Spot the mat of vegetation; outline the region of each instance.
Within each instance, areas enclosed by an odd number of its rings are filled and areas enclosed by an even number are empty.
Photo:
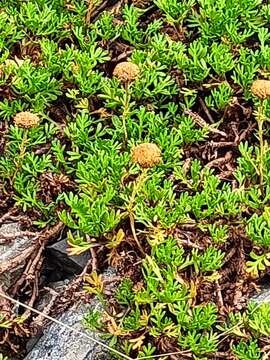
[[[86,316],[86,325],[102,330],[113,346],[132,358],[174,353],[162,359],[229,359],[252,360],[269,358],[270,304],[258,305],[247,301],[267,278],[270,266],[270,153],[269,149],[270,87],[268,82],[270,67],[270,6],[264,0],[137,0],[133,1],[91,0],[1,0],[0,12],[0,210],[3,217],[8,212],[22,218],[27,229],[44,233],[63,223],[68,236],[69,252],[74,255],[90,250],[94,259],[92,269],[85,278],[85,291],[100,296],[106,309],[104,313],[92,312]],[[33,316],[27,311],[22,318],[9,311],[10,303],[2,299],[0,324],[2,340],[14,350],[20,339],[30,335]],[[42,257],[38,268],[32,256],[32,275],[19,283],[13,297],[35,306]],[[106,292],[100,273],[109,265],[114,266],[123,278],[114,294]],[[38,257],[46,245],[35,248]]]

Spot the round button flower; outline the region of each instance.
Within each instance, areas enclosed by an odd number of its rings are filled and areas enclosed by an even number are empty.
[[[39,123],[39,118],[37,115],[30,112],[20,112],[16,114],[14,118],[14,124],[19,127],[24,128],[31,128],[37,126]]]
[[[263,100],[269,97],[270,97],[270,81],[268,80],[255,80],[252,85],[251,88],[251,90],[252,94]]]
[[[143,168],[150,168],[160,163],[161,163],[162,159],[161,152],[160,148],[155,144],[151,143],[143,143],[134,147],[131,152],[132,160]]]
[[[136,64],[129,62],[120,62],[122,63],[117,64],[113,72],[113,75],[121,81],[124,82],[129,82],[133,81],[138,78],[140,72],[139,68]]]

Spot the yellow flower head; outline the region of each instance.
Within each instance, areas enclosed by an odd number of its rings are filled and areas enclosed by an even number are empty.
[[[139,76],[139,72],[140,72],[139,68],[136,64],[129,62],[122,62],[118,64],[117,64],[113,72],[113,75],[121,81],[124,82],[129,82],[133,81]]]
[[[161,151],[157,145],[152,143],[144,143],[134,147],[132,150],[132,160],[143,168],[149,168],[161,163],[162,159],[161,155]]]
[[[37,115],[30,112],[20,112],[15,115],[14,120],[15,125],[22,128],[31,128],[37,126],[39,122],[39,118]]]
[[[255,80],[252,85],[251,88],[251,93],[261,99],[265,99],[269,97],[270,97],[270,81],[268,80]]]

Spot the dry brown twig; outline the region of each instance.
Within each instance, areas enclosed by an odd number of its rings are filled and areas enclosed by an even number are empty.
[[[199,96],[199,101],[203,109],[209,120],[213,125],[214,121],[209,111],[202,98],[200,97]]]
[[[95,249],[91,247],[90,250],[91,255],[92,259],[92,271],[96,271],[98,267],[98,263],[97,260]]]
[[[213,167],[218,167],[225,164],[229,162],[232,158],[233,153],[230,151],[228,151],[225,155],[224,157],[221,157],[213,160],[206,164],[206,166],[210,168]]]
[[[49,320],[59,325],[64,328],[68,329],[68,330],[78,334],[78,335],[82,336],[95,343],[110,351],[114,352],[116,354],[121,355],[123,359],[132,360],[130,357],[110,347],[106,344],[92,337],[85,332],[81,331],[76,328],[62,322],[40,311],[35,309],[31,306],[25,304],[17,300],[16,300],[0,291],[0,297],[4,298],[12,303],[20,306]]]
[[[235,254],[237,249],[234,247],[232,247],[228,253],[226,255],[223,261],[223,265],[230,261]]]
[[[218,142],[210,141],[209,145],[213,148],[217,148],[230,147],[236,147],[239,145],[235,142]]]
[[[222,180],[224,180],[228,179],[233,175],[234,171],[232,170],[226,170],[228,171],[223,171],[219,174],[217,174],[217,177]]]
[[[10,304],[5,298],[1,297],[3,298],[0,298],[0,305],[1,313],[4,314],[8,315],[10,318],[11,312]],[[0,284],[0,293],[5,293],[5,291],[4,291],[2,286]]]
[[[39,247],[38,253],[34,252],[31,257],[22,275],[18,280],[13,287],[13,288],[11,293],[13,297],[18,292],[20,288],[26,280],[32,281],[36,280],[35,279],[39,274],[38,267],[40,270],[43,260],[41,257],[41,255],[43,251],[43,247]]]
[[[181,246],[185,246],[189,248],[193,248],[195,249],[202,250],[205,248],[202,246],[194,243],[189,239],[186,235],[187,239],[183,239],[183,238],[179,236],[178,239],[176,236],[177,243]]]
[[[33,306],[37,298],[38,294],[38,284],[39,280],[37,275],[33,282],[32,292],[31,297],[28,303],[28,306]],[[28,309],[26,309],[24,313],[22,315],[23,318],[26,319],[31,315],[31,311]]]
[[[244,140],[248,137],[252,130],[256,128],[256,124],[255,123],[253,124],[249,124],[247,128],[239,135],[239,143]]]
[[[221,289],[220,285],[217,279],[215,282],[216,293],[217,297],[217,302],[220,314],[224,314],[224,305]]]
[[[49,302],[43,309],[43,314],[49,315],[52,308],[54,304],[56,297],[57,299],[58,294],[57,292],[50,288],[44,288],[44,290],[46,290],[51,293],[52,297]],[[43,315],[38,315],[37,317],[33,318],[33,322],[31,326],[32,327],[36,329],[41,328],[44,326],[44,320],[46,320]]]
[[[26,261],[36,248],[36,244],[33,245],[27,248],[21,253],[17,256],[12,259],[6,261],[0,264],[0,274],[4,273],[4,272],[12,269],[17,266],[17,265]]]
[[[17,239],[15,238],[24,237],[33,237],[34,240],[37,236],[37,234],[36,232],[26,231],[17,231],[19,232],[9,233],[0,233],[0,244],[9,241]]]
[[[208,124],[200,115],[196,113],[186,109],[185,111],[184,109],[184,114],[185,114],[191,117],[194,122],[198,125],[203,128],[207,128],[208,131],[215,134],[218,134],[224,137],[228,137],[226,133],[222,131],[217,129],[211,125]]]
[[[121,61],[125,60],[132,54],[133,50],[133,49],[131,50],[127,50],[124,52],[118,55],[118,56],[111,59],[111,62],[114,63],[116,62],[117,63]]]
[[[107,1],[97,0],[88,0],[88,7],[85,21],[86,21],[87,24],[89,24],[92,18],[107,5]],[[103,5],[102,3],[103,1]]]
[[[30,300],[28,305],[33,305],[38,295],[38,280],[43,260],[42,255],[45,245],[53,235],[54,235],[63,227],[63,223],[58,224],[52,228],[54,229],[49,229],[45,230],[41,235],[40,233],[39,241],[35,241],[35,242],[31,247],[27,249],[19,256],[6,264],[6,268],[12,268],[21,263],[23,263],[30,257],[32,258],[28,263],[22,275],[16,283],[13,288],[12,295],[14,296],[19,291],[21,287],[27,280],[31,282],[27,286],[31,285],[32,291]],[[27,312],[23,316],[28,317],[31,313]],[[4,271],[3,267],[0,267],[0,271]],[[37,240],[38,236],[34,239]]]
[[[18,209],[14,208],[12,209],[3,215],[0,219],[0,225],[8,223],[17,222],[25,222],[31,224],[31,219],[24,215],[16,215],[16,214],[18,211]]]

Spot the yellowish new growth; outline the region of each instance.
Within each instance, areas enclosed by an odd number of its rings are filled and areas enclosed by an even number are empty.
[[[139,75],[140,71],[138,66],[137,65],[130,62],[122,62],[118,64],[117,64],[113,72],[113,75],[123,82],[129,82],[135,80]]]
[[[132,150],[132,160],[143,168],[149,168],[154,166],[158,164],[162,161],[161,152],[161,151],[157,145],[152,143],[144,143],[134,147]]]
[[[22,128],[31,128],[37,126],[39,122],[39,118],[37,115],[30,112],[20,112],[15,115],[14,120],[15,125]]]
[[[251,87],[251,91],[253,94],[254,95],[261,99],[265,99],[268,97],[270,97],[270,81],[268,80],[255,80],[252,85]]]

